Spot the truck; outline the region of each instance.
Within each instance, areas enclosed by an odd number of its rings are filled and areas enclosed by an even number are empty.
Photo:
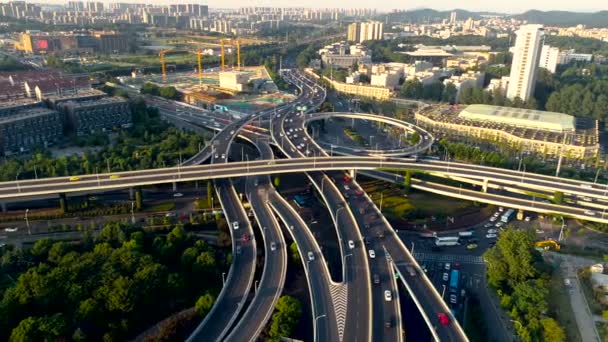
[[[501,222],[506,223],[510,222],[513,217],[515,213],[515,210],[513,209],[508,209],[501,217]]]

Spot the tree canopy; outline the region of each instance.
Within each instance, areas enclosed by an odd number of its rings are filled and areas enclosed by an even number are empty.
[[[208,312],[214,301],[214,295],[221,286],[220,273],[227,265],[223,254],[185,232],[182,226],[176,226],[164,237],[144,232],[123,224],[112,223],[106,225],[96,239],[77,244],[40,240],[28,251],[17,249],[4,251],[0,262],[0,274],[10,275],[16,282],[2,282],[0,301],[0,339],[14,341],[63,340],[128,340],[163,318],[195,304],[200,313]]]

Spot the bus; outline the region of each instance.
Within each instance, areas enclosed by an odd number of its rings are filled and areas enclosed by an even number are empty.
[[[515,210],[513,209],[508,209],[501,217],[501,222],[506,223],[510,222],[510,221],[513,217],[515,213]]]
[[[459,237],[457,236],[448,236],[446,237],[437,237],[435,241],[435,245],[438,246],[452,246],[459,245]]]
[[[456,293],[458,292],[459,278],[459,270],[455,269],[452,269],[451,271],[450,278],[449,289],[451,293]]]

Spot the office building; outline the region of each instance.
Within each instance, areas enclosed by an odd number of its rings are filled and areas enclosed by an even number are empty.
[[[117,127],[128,127],[132,122],[132,118],[128,102],[124,99],[119,97],[103,97],[103,98],[80,101],[69,101],[63,102],[58,106],[62,112],[66,114],[66,127],[68,132],[72,132],[79,136],[100,132]]]
[[[348,68],[354,66],[354,65],[371,64],[371,53],[365,46],[358,44],[350,45],[344,42],[340,42],[326,46],[318,51],[319,54],[323,63],[328,66],[331,66],[343,68]]]
[[[372,21],[370,22],[361,22],[353,23],[348,26],[347,40],[352,42],[361,43],[367,40],[382,40],[384,35],[383,29],[384,23],[376,21]]]
[[[359,42],[360,40],[360,31],[361,23],[353,23],[349,25],[348,26],[347,37],[347,41],[352,42]]]
[[[558,64],[568,64],[573,61],[584,62],[591,62],[593,58],[593,55],[591,54],[575,53],[575,49],[569,49],[571,50],[560,51],[559,53],[558,60]]]
[[[540,56],[539,63],[539,67],[545,68],[552,73],[555,73],[558,62],[560,52],[558,48],[547,45],[543,45]]]
[[[541,51],[544,39],[544,30],[542,25],[523,25],[516,32],[517,37],[515,45],[512,49],[513,54],[513,58],[510,75],[510,80],[507,92],[507,98],[512,99],[519,98],[525,102],[532,97],[537,75],[537,70]]]
[[[457,13],[456,11],[452,11],[450,14],[450,24],[455,24],[457,21]]]
[[[0,105],[0,125],[0,152],[4,155],[9,155],[13,153],[26,152],[37,146],[44,147],[48,146],[62,137],[63,131],[62,118],[61,114],[57,111],[44,107],[40,101],[36,103],[19,104],[5,103]]]

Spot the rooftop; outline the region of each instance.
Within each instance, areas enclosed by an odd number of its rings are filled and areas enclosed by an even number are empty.
[[[465,119],[475,121],[487,121],[506,124],[519,127],[562,132],[575,130],[575,120],[573,116],[560,113],[518,108],[504,107],[478,104],[474,104],[467,107],[459,113],[459,117]]]
[[[53,110],[43,107],[36,107],[22,110],[10,116],[6,117],[0,117],[0,124],[4,124],[22,120],[27,119],[33,118],[41,116],[44,116],[57,113],[57,111]]]

